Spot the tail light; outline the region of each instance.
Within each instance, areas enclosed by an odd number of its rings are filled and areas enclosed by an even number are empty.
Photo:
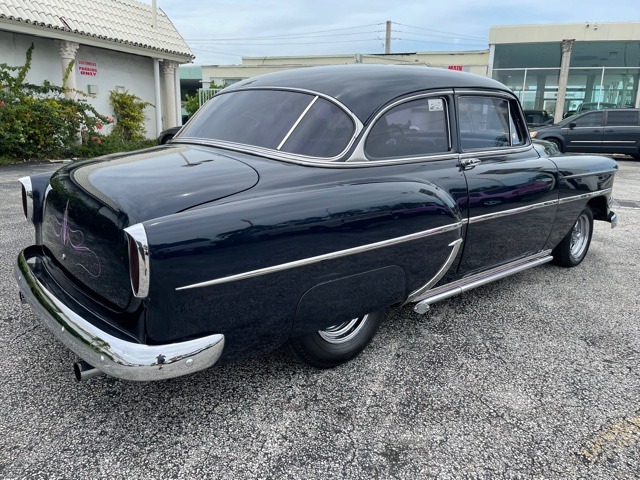
[[[146,298],[149,292],[150,276],[149,247],[145,229],[142,224],[136,224],[124,229],[127,239],[128,245],[129,271],[132,290],[135,297],[140,298]]]

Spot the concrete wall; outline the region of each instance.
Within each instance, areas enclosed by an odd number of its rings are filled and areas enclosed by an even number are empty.
[[[491,27],[489,33],[489,44],[520,43],[558,42],[566,39],[574,39],[578,41],[613,41],[638,40],[640,36],[640,22],[586,22],[582,23],[538,25],[499,26]]]
[[[464,71],[486,76],[489,57],[489,50],[483,51],[449,52],[424,52],[401,54],[377,55],[328,55],[273,57],[243,57],[241,65],[224,65],[202,66],[203,87],[207,88],[208,83],[222,85],[225,79],[240,79],[249,78],[257,75],[290,69],[324,65],[337,65],[358,63],[377,64],[388,64],[430,66],[438,68],[447,68],[451,66],[459,66]]]
[[[89,84],[97,86],[97,93],[87,98],[88,102],[94,106],[99,113],[113,117],[113,110],[109,101],[109,92],[121,87],[149,103],[155,104],[153,62],[151,58],[93,47],[80,44],[76,57],[76,77],[78,90],[88,93]],[[33,42],[34,48],[32,66],[27,78],[30,83],[41,84],[45,79],[56,85],[61,85],[63,75],[59,50],[54,40],[45,38],[0,31],[0,63],[18,66],[24,64],[26,51]],[[155,120],[155,107],[146,107],[145,113],[148,118],[145,123],[147,138],[155,138],[157,134]],[[95,63],[87,66],[96,70],[96,76],[80,75],[79,68],[81,61]],[[109,133],[106,128],[103,133]]]

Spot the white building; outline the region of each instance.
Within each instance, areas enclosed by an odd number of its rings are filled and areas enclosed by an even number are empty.
[[[458,52],[460,51],[377,54],[346,54],[302,56],[248,57],[242,57],[242,65],[211,65],[202,67],[202,76],[203,88],[208,88],[212,85],[227,86],[243,79],[266,73],[289,69],[315,66],[320,65],[335,65],[356,63],[412,65],[454,69],[478,74],[486,76],[489,54],[488,50]]]
[[[164,12],[149,5],[135,0],[1,0],[0,5],[0,63],[17,66],[24,65],[27,49],[34,44],[32,66],[27,78],[30,83],[41,84],[45,79],[56,85],[62,85],[63,74],[72,60],[76,62],[65,86],[85,92],[90,95],[88,100],[102,115],[114,115],[109,100],[109,91],[128,92],[151,104],[145,111],[148,118],[145,124],[147,137],[153,138],[164,128],[181,124],[180,107],[180,83],[177,68],[179,64],[190,62],[194,57],[188,46]]]

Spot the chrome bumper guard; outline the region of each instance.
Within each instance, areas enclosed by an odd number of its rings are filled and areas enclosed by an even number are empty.
[[[39,282],[23,252],[21,252],[14,267],[14,271],[22,296],[31,306],[34,312],[63,344],[86,362],[108,375],[127,380],[138,381],[152,381],[177,377],[210,367],[216,363],[222,353],[224,346],[224,335],[217,334],[183,342],[161,345],[145,345],[124,340],[113,336],[99,329],[69,308],[58,299]]]

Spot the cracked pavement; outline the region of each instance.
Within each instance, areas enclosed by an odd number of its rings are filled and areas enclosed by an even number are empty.
[[[136,383],[101,377],[76,385],[70,368],[76,358],[39,325],[28,306],[20,305],[12,271],[17,252],[32,241],[33,232],[22,216],[17,178],[55,166],[27,164],[0,168],[0,326],[0,453],[0,479],[111,478],[400,478],[568,478],[630,479],[640,477],[640,253],[640,209],[616,207],[620,225],[612,231],[607,223],[596,222],[591,248],[583,265],[569,270],[547,264],[434,305],[428,314],[420,317],[408,307],[392,312],[369,347],[357,359],[337,369],[319,371],[294,362],[284,350],[238,363],[221,365],[193,375],[157,383]],[[618,158],[621,167],[614,189],[615,199],[640,201],[640,163]]]

